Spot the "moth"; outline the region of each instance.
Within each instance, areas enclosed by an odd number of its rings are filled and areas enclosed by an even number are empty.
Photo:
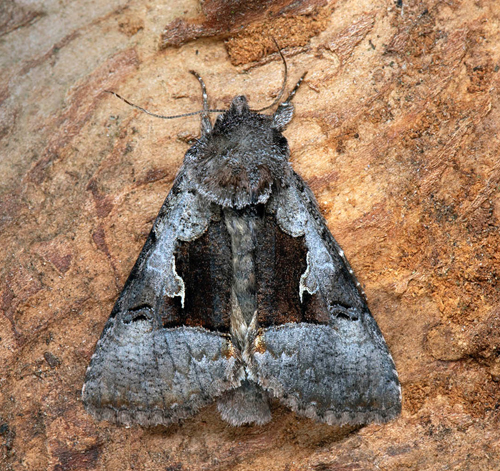
[[[250,109],[245,96],[235,96],[228,110],[209,110],[204,82],[195,72],[203,91],[202,132],[199,140],[190,148],[140,254],[106,324],[87,371],[82,394],[85,407],[95,418],[121,424],[164,425],[183,420],[215,401],[222,419],[234,426],[245,424],[264,424],[271,420],[270,400],[277,400],[302,416],[333,425],[379,423],[394,419],[401,411],[401,392],[395,365],[383,337],[368,308],[366,299],[341,248],[332,236],[310,189],[289,163],[290,151],[283,132],[293,116],[292,100],[303,78],[271,116]],[[221,111],[212,127],[208,112]]]

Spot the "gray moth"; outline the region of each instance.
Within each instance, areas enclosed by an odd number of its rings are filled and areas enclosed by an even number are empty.
[[[189,417],[216,401],[221,417],[231,425],[264,424],[271,420],[270,401],[278,401],[302,416],[332,425],[380,423],[394,419],[401,411],[401,390],[395,366],[385,341],[368,308],[366,299],[341,248],[332,236],[308,186],[291,167],[289,146],[282,133],[294,115],[291,101],[301,81],[271,116],[250,109],[244,96],[235,97],[229,109],[220,113],[212,127],[205,87],[196,73],[203,89],[202,133],[200,139],[190,148],[149,235],[104,328],[87,371],[82,394],[84,406],[95,418],[121,424],[166,425]]]

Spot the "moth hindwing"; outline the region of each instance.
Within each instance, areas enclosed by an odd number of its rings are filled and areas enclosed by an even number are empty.
[[[244,96],[235,97],[229,109],[218,116],[212,128],[205,95],[201,139],[186,152],[184,162],[154,224],[150,234],[106,324],[87,371],[82,395],[86,409],[96,417],[118,423],[148,426],[175,422],[195,414],[199,409],[215,401],[223,419],[233,425],[248,423],[264,424],[271,419],[269,400],[275,398],[298,414],[333,425],[385,422],[399,415],[401,407],[400,386],[392,357],[343,252],[329,231],[309,188],[290,166],[288,144],[282,132],[294,115],[290,97],[270,116],[250,110]]]

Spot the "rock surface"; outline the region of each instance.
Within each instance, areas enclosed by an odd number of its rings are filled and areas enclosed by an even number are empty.
[[[500,8],[496,0],[437,1],[366,0],[253,2],[243,9],[239,0],[156,2],[48,0],[44,2],[4,2],[0,9],[0,240],[0,469],[5,470],[373,470],[494,470],[500,461],[500,197],[499,127]],[[296,116],[287,131],[294,167],[312,187],[331,229],[365,288],[374,315],[393,354],[403,386],[403,414],[395,422],[356,429],[337,429],[301,418],[275,404],[270,425],[234,428],[222,422],[214,406],[179,425],[157,429],[125,428],[95,422],[82,408],[80,393],[85,370],[103,326],[188,148],[186,141],[197,136],[200,120],[194,117],[169,121],[156,120],[102,92],[111,89],[154,112],[176,114],[200,109],[199,86],[188,71],[193,68],[206,80],[213,108],[226,108],[235,95],[245,94],[255,109],[270,103],[281,86],[282,68],[269,36],[277,39],[289,64],[289,88],[306,69],[309,76],[295,98]],[[181,48],[164,42],[174,36]]]

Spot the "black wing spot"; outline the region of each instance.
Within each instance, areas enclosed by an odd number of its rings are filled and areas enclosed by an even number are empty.
[[[359,320],[360,316],[360,312],[357,308],[351,307],[343,306],[339,304],[334,305],[329,307],[329,311],[332,317],[338,318],[342,318],[353,321]]]
[[[143,304],[130,309],[129,309],[123,317],[123,322],[126,324],[130,324],[141,321],[146,321],[151,322],[153,319],[153,307],[147,304]]]

